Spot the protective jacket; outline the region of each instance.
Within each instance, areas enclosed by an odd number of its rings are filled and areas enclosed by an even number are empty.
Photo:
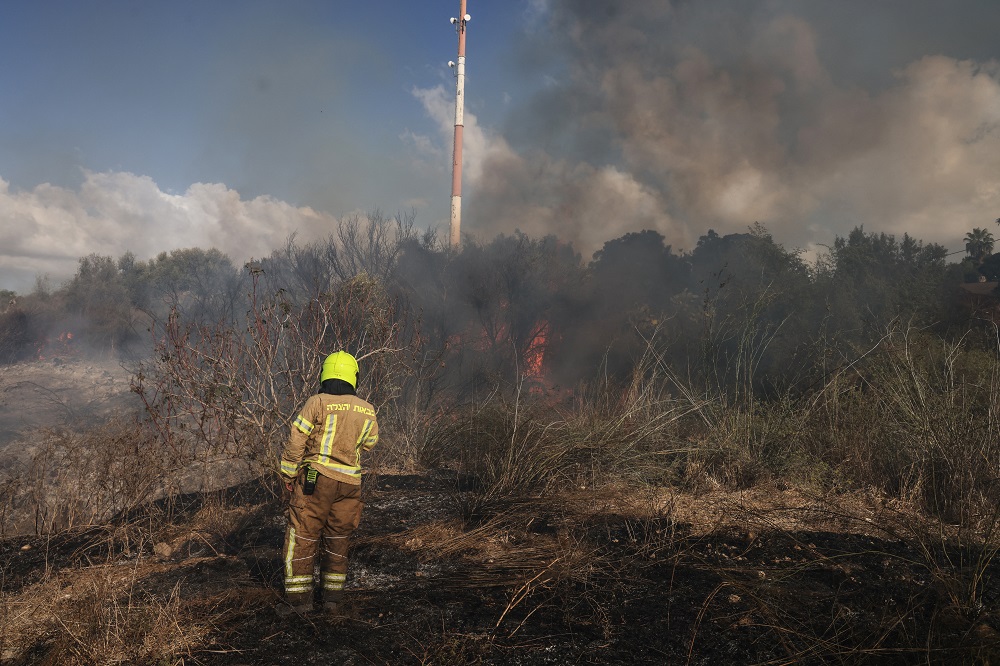
[[[309,398],[293,422],[289,438],[283,450],[280,462],[280,474],[289,482],[295,479],[301,467],[307,463],[325,477],[354,485],[361,485],[361,453],[370,450],[378,441],[378,426],[374,408],[370,403],[354,395],[333,395],[321,393]]]

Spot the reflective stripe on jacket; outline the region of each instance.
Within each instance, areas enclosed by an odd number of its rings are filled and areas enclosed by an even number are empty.
[[[289,438],[283,450],[280,462],[280,473],[287,479],[293,479],[302,465],[307,462],[325,476],[353,484],[361,484],[361,453],[371,449],[378,441],[378,427],[374,408],[370,403],[353,395],[333,395],[322,393],[310,397],[292,424]]]

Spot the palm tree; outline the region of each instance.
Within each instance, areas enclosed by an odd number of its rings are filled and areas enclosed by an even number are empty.
[[[987,256],[991,255],[995,244],[995,240],[992,234],[988,230],[980,228],[975,228],[965,236],[966,246],[966,250],[970,257],[974,258],[981,265]]]

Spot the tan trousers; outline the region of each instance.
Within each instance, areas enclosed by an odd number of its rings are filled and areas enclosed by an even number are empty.
[[[321,551],[321,586],[324,602],[339,602],[342,598],[348,563],[348,539],[359,523],[362,510],[361,487],[319,475],[314,493],[306,496],[302,491],[305,474],[300,474],[295,483],[293,493],[289,503],[288,524],[283,552],[284,568],[284,585],[286,600],[293,605],[312,604],[314,592],[314,564],[317,552]]]

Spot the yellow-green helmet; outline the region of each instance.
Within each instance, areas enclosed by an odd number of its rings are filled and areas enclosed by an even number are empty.
[[[321,375],[321,382],[331,379],[339,379],[345,381],[355,388],[356,388],[359,366],[354,356],[347,352],[343,351],[338,351],[326,357],[323,363]]]

